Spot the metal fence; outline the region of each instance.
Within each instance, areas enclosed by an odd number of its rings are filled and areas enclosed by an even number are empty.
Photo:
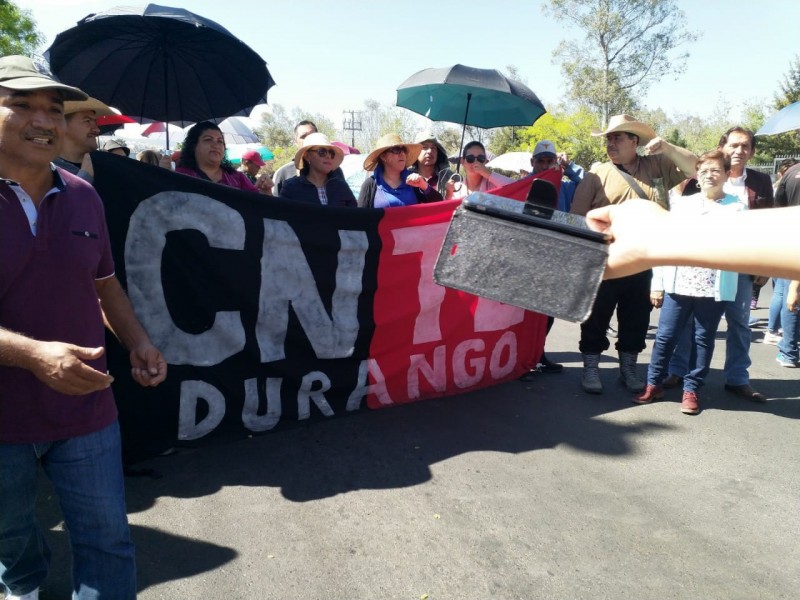
[[[773,178],[773,182],[776,179],[777,171],[782,161],[789,159],[794,159],[800,162],[800,155],[794,155],[776,156],[771,163],[747,164],[748,168],[760,171],[768,174]]]

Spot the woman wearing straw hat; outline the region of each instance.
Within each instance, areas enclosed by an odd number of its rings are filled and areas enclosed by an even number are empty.
[[[357,206],[355,197],[346,182],[339,177],[330,175],[340,166],[344,155],[342,149],[330,143],[327,137],[321,133],[311,133],[304,138],[303,145],[297,152],[294,158],[294,163],[300,174],[285,181],[280,192],[280,197],[316,204],[353,207]]]
[[[408,167],[416,161],[422,149],[421,144],[405,144],[398,134],[386,134],[377,141],[376,147],[364,160],[364,169],[374,173],[362,183],[357,206],[381,208],[404,206],[443,200],[441,194],[417,173],[410,172]]]

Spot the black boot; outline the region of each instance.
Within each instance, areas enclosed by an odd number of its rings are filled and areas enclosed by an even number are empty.
[[[539,370],[544,373],[561,373],[563,370],[563,365],[561,364],[550,361],[544,353],[539,363]]]

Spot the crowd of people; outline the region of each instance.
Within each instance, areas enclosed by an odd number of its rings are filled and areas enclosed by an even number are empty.
[[[112,112],[103,103],[53,79],[25,56],[0,57],[0,318],[0,589],[11,599],[35,600],[48,568],[49,551],[35,514],[37,468],[42,465],[57,491],[72,545],[75,598],[135,598],[135,560],[125,509],[119,428],[104,353],[104,325],[130,350],[131,377],[142,386],[157,386],[167,377],[167,363],[140,324],[115,274],[102,203],[91,184],[94,176],[90,153],[98,149],[97,117]],[[604,139],[608,160],[585,171],[547,140],[538,141],[531,156],[532,178],[552,168],[562,173],[557,209],[586,216],[588,227],[610,234],[608,267],[589,318],[581,324],[582,388],[591,395],[604,392],[599,356],[608,349],[611,320],[616,312],[620,381],[639,405],[662,398],[665,388],[683,386],[681,412],[700,413],[699,389],[709,370],[718,325],[724,314],[727,322],[724,386],[729,393],[758,403],[767,400],[749,382],[750,310],[757,276],[776,276],[766,342],[778,346],[778,364],[799,367],[798,344],[800,303],[797,228],[800,199],[800,165],[786,165],[774,195],[769,176],[746,167],[756,148],[756,137],[745,127],[733,127],[721,136],[718,147],[698,156],[658,137],[651,127],[626,115],[616,115],[604,129],[590,133]],[[466,143],[459,156],[464,176],[452,168],[438,139],[426,133],[409,143],[396,134],[382,136],[362,162],[369,174],[356,198],[342,177],[343,151],[308,121],[297,123],[295,159],[270,175],[257,151],[245,153],[238,171],[226,158],[224,136],[217,125],[209,121],[192,126],[178,157],[147,150],[135,158],[154,167],[174,168],[177,173],[267,196],[326,206],[390,208],[463,198],[476,191],[492,192],[513,180],[487,168],[487,150],[479,140]],[[658,329],[646,380],[637,371],[653,307],[661,308]],[[130,159],[131,149],[112,139],[102,149]],[[553,374],[564,369],[542,354],[539,370]]]

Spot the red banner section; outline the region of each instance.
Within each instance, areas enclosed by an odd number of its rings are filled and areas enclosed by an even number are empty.
[[[387,209],[378,227],[383,245],[379,259],[378,286],[374,299],[376,329],[370,347],[370,373],[373,387],[368,406],[411,401],[456,393],[489,385],[521,375],[534,365],[543,349],[545,320],[541,315],[439,286],[433,281],[433,271],[452,213],[458,201],[414,207],[410,210]]]

